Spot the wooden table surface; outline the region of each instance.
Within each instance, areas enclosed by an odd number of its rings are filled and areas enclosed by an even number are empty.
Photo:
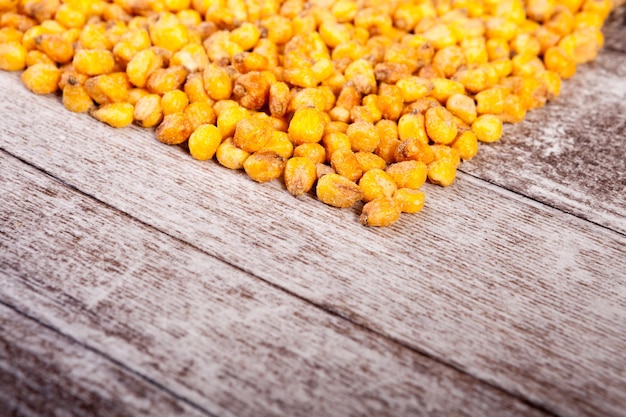
[[[193,161],[183,147],[160,145],[149,131],[136,128],[112,129],[84,115],[65,112],[57,96],[33,96],[21,85],[18,74],[0,73],[0,416],[500,416],[626,416],[626,11],[622,6],[605,26],[606,47],[596,62],[580,67],[575,77],[564,84],[562,96],[518,125],[508,126],[501,142],[482,146],[476,159],[463,163],[455,184],[448,188],[426,185],[427,205],[421,214],[404,216],[392,227],[380,229],[358,225],[359,208],[342,210],[326,206],[308,195],[295,200],[278,181],[261,185],[216,163]]]

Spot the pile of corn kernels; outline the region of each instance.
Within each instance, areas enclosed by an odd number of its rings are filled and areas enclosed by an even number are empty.
[[[495,142],[502,136],[502,124],[520,122],[528,110],[539,108],[559,95],[561,81],[574,75],[577,65],[594,59],[603,44],[601,28],[613,5],[609,0],[163,0],[0,0],[0,69],[21,72],[24,85],[35,94],[61,93],[63,106],[74,112],[84,112],[118,129],[133,123],[155,130],[157,140],[170,145],[186,143],[193,159],[215,160],[227,168],[244,170],[256,182],[282,179],[288,191],[296,197],[312,191],[325,204],[345,208],[364,201],[360,223],[369,226],[387,226],[396,222],[402,213],[420,212],[426,197],[420,189],[426,180],[446,187],[453,183],[459,163],[476,155],[479,142]]]

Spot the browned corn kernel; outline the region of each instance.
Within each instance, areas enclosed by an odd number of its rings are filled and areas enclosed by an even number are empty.
[[[421,161],[427,164],[433,161],[434,157],[433,153],[427,143],[415,138],[408,138],[399,144],[394,153],[394,159],[399,162],[402,161],[406,161],[410,160]]]
[[[325,119],[322,112],[314,108],[302,108],[295,112],[289,124],[288,133],[291,140],[296,146],[304,143],[315,143],[321,141],[324,131]]]
[[[7,71],[19,71],[25,68],[27,53],[26,48],[18,42],[13,41],[6,43],[0,43],[0,69]]]
[[[491,87],[493,88],[486,89],[475,95],[476,105],[477,114],[499,114],[504,111],[505,97],[505,92],[503,88],[499,87]]]
[[[71,43],[65,40],[61,34],[44,34],[36,37],[35,42],[38,49],[54,61],[58,63],[63,64],[70,62],[74,55],[74,49]]]
[[[357,181],[362,176],[363,172],[358,160],[355,155],[350,149],[340,148],[333,152],[330,157],[330,163],[335,172],[352,181]]]
[[[183,87],[184,92],[186,93],[189,99],[190,103],[201,102],[206,102],[213,101],[209,97],[204,87],[204,82],[202,74],[198,72],[195,72],[188,75]]]
[[[459,133],[457,137],[451,146],[454,149],[458,152],[461,159],[465,160],[469,160],[475,156],[478,150],[478,141],[474,133],[470,130]]]
[[[282,82],[276,82],[270,86],[268,99],[269,105],[270,115],[277,117],[281,117],[285,115],[287,111],[291,97],[291,92],[289,87],[286,83]]]
[[[380,85],[376,105],[380,109],[382,118],[395,121],[402,115],[404,98],[402,91],[398,86],[385,84],[384,83]]]
[[[367,152],[374,152],[377,148],[380,140],[375,126],[371,123],[363,121],[358,121],[348,126],[346,133],[350,140],[352,150],[356,152],[360,151]]]
[[[168,91],[172,91],[181,87],[187,76],[187,72],[185,68],[181,66],[172,66],[167,68],[159,68],[153,71],[148,77],[146,83],[146,87],[150,92],[162,95]]]
[[[526,112],[526,108],[521,98],[514,94],[508,94],[505,98],[504,112],[498,115],[503,122],[512,123],[516,123],[520,122],[524,119]]]
[[[25,14],[35,19],[40,22],[52,19],[54,15],[60,4],[60,0],[28,0],[23,2],[22,7]]]
[[[456,94],[448,98],[446,104],[446,108],[455,116],[460,118],[464,123],[471,124],[476,119],[477,115],[477,110],[475,101],[471,97],[461,94]]]
[[[159,141],[166,144],[174,145],[182,143],[187,140],[193,131],[193,127],[184,113],[180,112],[165,116],[156,131],[156,136]]]
[[[360,223],[366,226],[379,227],[386,227],[393,224],[399,220],[401,212],[401,206],[393,198],[387,197],[381,197],[366,203],[363,208],[362,213],[359,219]]]
[[[269,94],[270,84],[264,75],[260,72],[256,71],[252,71],[238,77],[234,84],[232,92],[233,98],[243,107],[253,110],[259,110],[266,104]]]
[[[351,150],[350,139],[347,134],[340,132],[330,132],[332,133],[325,134],[322,139],[322,143],[325,149],[326,153],[326,161],[330,162],[332,154],[338,149],[342,149]]]
[[[425,115],[425,125],[426,131],[430,139],[439,144],[449,144],[456,138],[457,132],[457,126],[451,113],[443,107],[435,107],[428,110]]]
[[[406,213],[415,213],[419,212],[423,209],[425,202],[425,193],[414,189],[406,188],[400,188],[394,193],[393,198],[394,200],[400,207],[401,212]]]
[[[75,112],[86,112],[92,108],[94,104],[91,98],[87,93],[85,89],[82,85],[76,85],[66,84],[63,89],[62,104],[69,110]]]
[[[157,126],[163,119],[163,114],[161,106],[161,97],[156,94],[147,94],[138,100],[134,109],[134,120],[141,126],[147,128]]]
[[[216,158],[220,164],[230,169],[242,169],[245,161],[249,156],[250,154],[242,149],[238,148],[233,142],[232,138],[225,138],[219,146],[216,152]]]
[[[29,67],[37,63],[43,63],[55,65],[55,62],[46,55],[40,51],[36,50],[32,50],[27,52],[26,57],[26,66]]]
[[[223,138],[229,137],[234,135],[237,124],[242,120],[248,117],[248,112],[245,108],[241,107],[236,103],[234,103],[234,106],[230,106],[217,113],[217,127],[221,130]]]
[[[305,107],[312,107],[317,109],[322,112],[326,112],[331,110],[335,103],[335,96],[331,89],[327,87],[319,87],[317,88],[305,88],[295,92],[291,96],[288,108],[288,112],[294,112]]]
[[[51,64],[38,63],[26,69],[23,73],[21,77],[24,84],[29,90],[36,94],[51,94],[58,90],[58,84],[61,75],[60,71],[56,66]]]
[[[112,102],[120,102],[127,101],[130,88],[130,84],[126,73],[120,72],[117,73],[105,74],[88,79],[84,84],[86,90],[90,97],[99,104],[106,104]]]
[[[373,153],[367,152],[356,152],[355,155],[363,172],[366,172],[373,169],[379,169],[384,170],[386,167],[386,163],[384,159],[377,155]]]
[[[126,72],[131,82],[138,87],[145,87],[149,76],[158,69],[162,68],[164,63],[162,57],[152,48],[137,52],[126,66]]]
[[[379,95],[371,94],[366,96],[362,100],[362,107],[368,114],[367,120],[371,123],[375,123],[379,121],[383,117],[382,112],[379,106]],[[402,100],[400,100],[399,110],[398,113],[402,112]],[[381,95],[380,99],[384,99]],[[353,112],[354,110],[357,108],[353,108]]]
[[[456,94],[465,94],[465,88],[462,83],[454,80],[450,79],[436,77],[432,79],[433,85],[433,89],[430,94],[430,96],[436,99],[442,104],[446,103],[449,97]]]
[[[241,120],[237,123],[233,139],[233,144],[249,153],[255,152],[263,148],[272,137],[272,126],[268,117],[249,117]]]
[[[130,125],[133,121],[134,107],[129,103],[109,103],[97,108],[93,108],[90,112],[91,115],[98,120],[107,124],[113,127],[120,128]]]
[[[449,186],[453,183],[456,176],[456,165],[452,162],[445,159],[436,160],[428,164],[428,177],[429,181],[435,184],[440,185],[445,187]]]
[[[192,125],[194,130],[201,125],[206,124],[216,124],[216,116],[212,106],[209,102],[201,102],[195,102],[190,104],[185,108],[184,112],[187,117]]]
[[[567,79],[573,76],[576,71],[576,63],[563,49],[555,46],[552,46],[547,49],[544,55],[544,62],[547,69],[556,72],[562,79]]]
[[[405,102],[412,102],[420,98],[428,96],[432,91],[434,87],[433,81],[427,79],[415,76],[408,76],[400,79],[396,84],[400,91]]]
[[[272,130],[272,136],[262,149],[263,150],[270,150],[276,153],[282,157],[286,159],[291,158],[294,153],[294,148],[286,132],[281,131],[277,130]]]
[[[365,95],[369,94],[376,93],[377,85],[373,67],[371,63],[363,59],[359,59],[348,65],[344,72],[347,81],[352,83],[358,92]]]
[[[156,20],[150,24],[149,29],[150,37],[154,46],[160,47],[169,50],[173,52],[177,51],[189,42],[189,36],[187,28],[182,24],[174,14],[168,13],[161,13]]]
[[[466,63],[466,59],[463,50],[458,45],[452,45],[437,51],[433,58],[432,65],[443,73],[445,77],[450,77],[456,72],[458,68]]]
[[[79,72],[92,76],[110,73],[115,67],[115,62],[113,54],[107,50],[98,50],[96,49],[92,50],[82,49],[75,52],[72,62],[75,69]]]
[[[379,169],[373,169],[364,173],[361,177],[358,184],[363,192],[363,201],[367,202],[382,197],[392,197],[397,189],[397,185],[391,176],[383,170]]]
[[[501,119],[494,115],[486,114],[478,117],[472,124],[472,130],[480,142],[494,142],[499,140],[502,134],[502,123]]]
[[[387,174],[389,174],[396,184],[398,188],[407,188],[417,190],[423,185],[426,180],[427,174],[427,165],[421,161],[408,160],[395,163],[389,165],[386,170]]]
[[[309,158],[303,157],[293,157],[288,160],[285,166],[284,173],[284,179],[288,192],[297,197],[306,193],[311,190],[317,178],[316,165]]]
[[[222,139],[221,133],[216,126],[209,124],[202,124],[195,129],[189,138],[188,143],[189,150],[192,157],[198,160],[208,160],[213,158]]]
[[[179,90],[172,90],[164,93],[161,99],[161,104],[162,110],[164,115],[180,112],[184,112],[190,102],[187,96],[183,91]]]
[[[394,155],[397,148],[401,141],[398,138],[398,125],[393,121],[383,119],[375,125],[377,133],[379,137],[379,143],[375,153],[388,163],[395,161],[395,157]]]
[[[550,101],[555,99],[560,95],[561,87],[561,77],[555,72],[547,70],[538,75],[537,78],[546,89],[547,91],[547,100]]]
[[[313,164],[323,163],[326,159],[326,150],[321,144],[317,143],[304,143],[297,146],[293,151],[293,157],[305,157],[310,159]]]
[[[360,187],[352,181],[338,174],[333,173],[329,173],[318,178],[316,189],[316,194],[319,199],[326,204],[336,207],[343,208],[349,208],[362,199],[363,193]]]

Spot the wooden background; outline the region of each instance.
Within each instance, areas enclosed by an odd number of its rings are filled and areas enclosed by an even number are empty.
[[[626,14],[624,6],[615,12],[606,26],[606,47],[596,62],[581,67],[557,101],[530,114],[525,122],[507,128],[501,142],[481,146],[478,157],[464,164],[454,185],[446,189],[426,184],[427,202],[423,213],[403,216],[392,228],[372,229],[358,225],[359,208],[342,210],[323,205],[308,195],[295,200],[279,182],[260,185],[215,163],[193,161],[184,148],[159,144],[151,132],[137,128],[116,130],[62,108],[58,96],[35,97],[22,87],[18,74],[0,73],[0,416],[463,416],[626,416]]]

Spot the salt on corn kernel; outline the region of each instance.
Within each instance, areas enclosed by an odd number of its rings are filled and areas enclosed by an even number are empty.
[[[166,144],[175,145],[185,142],[193,132],[193,127],[184,113],[180,112],[167,115],[163,119],[156,130],[156,136],[159,141]]]
[[[408,188],[400,188],[393,194],[393,200],[399,205],[401,212],[406,213],[415,213],[419,212],[423,209],[425,202],[425,193],[414,189]]]
[[[147,94],[139,99],[135,105],[133,116],[137,124],[143,127],[148,128],[156,126],[163,120],[163,113],[161,105],[161,96],[154,94]]]
[[[50,94],[56,92],[61,75],[60,70],[53,64],[38,63],[29,67],[23,72],[21,77],[24,84],[29,90],[36,94]]]
[[[297,197],[302,195],[311,190],[317,178],[316,169],[316,165],[308,157],[294,157],[289,159],[286,163],[284,171],[284,179],[288,192]]]
[[[499,140],[502,134],[502,123],[501,119],[494,115],[486,114],[478,117],[472,125],[472,130],[480,142],[494,142]]]
[[[384,227],[392,225],[399,220],[401,212],[401,206],[397,201],[390,197],[381,197],[368,202],[363,206],[362,213],[359,219],[360,223],[365,226],[378,227]]]
[[[103,122],[113,127],[120,128],[130,125],[133,121],[134,107],[129,103],[110,103],[93,109],[89,113],[98,120]]]
[[[343,208],[349,208],[362,199],[363,193],[360,187],[352,181],[338,174],[333,173],[329,173],[320,177],[317,182],[316,191],[317,197],[323,202],[334,207]]]
[[[233,138],[233,144],[249,153],[255,152],[263,148],[272,137],[272,127],[269,118],[245,118],[239,121],[236,126]]]
[[[290,139],[296,146],[304,143],[315,143],[321,141],[324,131],[324,118],[321,112],[314,108],[302,108],[295,112],[289,124],[288,133]]]
[[[368,202],[381,197],[392,197],[397,189],[397,185],[393,179],[388,173],[381,169],[373,169],[364,173],[360,179],[358,184],[363,192],[363,201]]]

